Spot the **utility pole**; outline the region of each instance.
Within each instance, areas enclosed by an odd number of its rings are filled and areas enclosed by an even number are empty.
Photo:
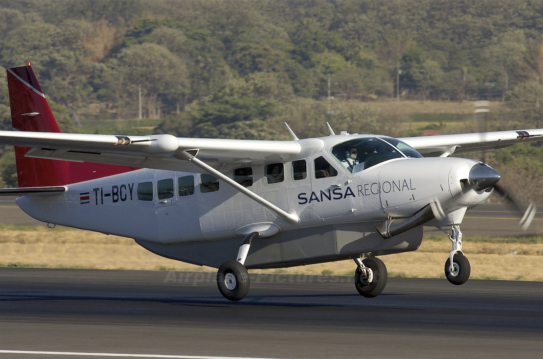
[[[397,60],[396,67],[396,73],[397,77],[396,82],[397,101],[399,101],[400,100],[399,87],[400,72],[399,65],[399,60]]]
[[[539,90],[536,94],[536,108],[540,108],[539,97],[541,93]],[[537,84],[540,85],[540,78],[537,74],[536,76]],[[539,89],[539,86],[538,87]]]
[[[327,99],[328,105],[328,114],[330,114],[330,99],[331,95],[330,88],[331,75],[329,73],[328,76],[328,95]]]
[[[140,121],[142,118],[142,111],[141,94],[141,83],[138,87],[139,103],[139,113],[137,127],[141,126],[140,125]]]

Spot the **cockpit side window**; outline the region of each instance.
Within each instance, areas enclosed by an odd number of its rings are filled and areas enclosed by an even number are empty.
[[[385,137],[381,139],[393,145],[407,157],[410,158],[423,158],[423,156],[417,151],[406,143],[394,138],[391,138]]]
[[[403,142],[390,138],[381,139],[376,137],[370,137],[366,138],[360,138],[348,141],[337,145],[333,147],[331,152],[342,165],[351,173],[356,173],[374,166],[378,164],[392,159],[405,157],[402,151],[387,141],[390,140],[395,140],[395,143],[400,143],[404,145],[414,152],[411,157],[415,157],[417,153],[421,158],[420,154]]]

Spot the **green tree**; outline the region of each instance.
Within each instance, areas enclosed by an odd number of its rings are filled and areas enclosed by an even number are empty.
[[[90,85],[88,79],[94,73],[95,65],[90,59],[95,50],[86,45],[86,40],[94,36],[94,29],[90,24],[72,20],[65,21],[57,26],[44,23],[39,19],[33,18],[25,18],[25,24],[10,32],[8,38],[4,40],[0,55],[1,61],[9,66],[22,66],[31,58],[33,67],[39,78],[43,89],[48,94],[56,101],[69,108],[77,120],[79,110],[94,99],[93,89]]]
[[[476,83],[474,78],[468,72],[468,68],[464,68],[461,70],[456,70],[446,73],[444,78],[445,84],[445,88],[448,94],[457,100],[461,102],[467,99],[468,95],[474,92],[476,88]]]
[[[122,41],[124,47],[151,42],[161,45],[167,48],[184,62],[188,70],[190,86],[190,91],[186,92],[183,97],[185,104],[213,93],[223,86],[230,76],[230,70],[224,58],[226,50],[224,45],[207,29],[197,28],[187,23],[174,20],[169,18],[161,19],[144,19],[137,23],[133,28],[129,29]]]
[[[249,77],[249,83],[242,79],[233,79],[228,82],[225,87],[210,97],[193,106],[191,105],[189,111],[193,118],[195,125],[193,135],[200,137],[215,137],[232,136],[236,133],[243,138],[249,138],[257,129],[262,127],[266,120],[275,113],[277,106],[277,101],[272,98],[284,98],[286,90],[279,88],[266,79],[275,80],[276,85],[280,83],[274,74],[254,74]]]
[[[235,45],[232,53],[231,60],[236,70],[243,76],[250,74],[248,73],[258,72],[277,71],[281,70],[280,64],[284,57],[284,53],[273,49],[268,45],[259,45],[248,43],[241,43]]]
[[[169,134],[180,137],[190,137],[194,129],[194,121],[191,115],[187,112],[184,112],[177,115],[167,117],[156,127],[154,128],[153,133],[156,134]]]
[[[285,79],[285,76],[275,73],[255,72],[246,77],[246,88],[243,93],[256,97],[264,98],[278,102],[289,102],[294,96],[293,88],[289,83],[288,79]]]
[[[375,99],[382,96],[390,96],[393,92],[393,84],[389,79],[388,75],[381,68],[376,68],[372,70],[361,68],[350,67],[335,74],[333,78],[334,92],[339,92],[345,95],[345,99]]]
[[[510,86],[510,82],[511,74],[516,71],[524,55],[526,48],[525,44],[526,42],[524,33],[520,30],[508,32],[493,40],[492,44],[485,48],[484,57],[488,64],[489,75],[496,77],[502,88],[502,101],[505,101],[505,96]]]
[[[296,45],[293,50],[292,53],[295,59],[307,68],[313,67],[315,65],[314,61],[315,55],[329,51],[331,51],[342,54],[345,50],[345,43],[337,33],[322,30],[316,27],[310,19],[300,19],[298,27],[292,37],[293,43]]]
[[[222,96],[222,97],[203,102],[191,109],[190,111],[194,118],[196,123],[196,134],[203,137],[215,137],[219,134],[209,130],[222,125],[228,125],[239,122],[258,120],[264,120],[274,113],[275,103],[260,97],[242,96]]]
[[[349,66],[342,55],[332,52],[326,51],[324,52],[315,54],[312,58],[313,62],[319,71],[323,74],[333,74],[346,69]]]
[[[507,93],[507,103],[508,107],[515,109],[539,109],[543,100],[543,85],[533,81],[531,82],[520,83]]]
[[[443,76],[444,74],[440,66],[436,61],[430,60],[426,60],[420,67],[417,72],[412,75],[414,79],[417,83],[421,97],[421,100],[426,100],[428,96],[434,92],[439,89],[442,84]]]
[[[145,43],[140,45],[136,45],[123,49],[118,56],[118,61],[114,63],[115,69],[124,86],[116,91],[127,91],[135,101],[141,84],[142,96],[146,104],[147,113],[147,117],[152,119],[160,118],[160,108],[159,95],[179,94],[187,91],[188,84],[187,77],[188,73],[185,64],[177,57],[172,54],[169,50],[162,46],[149,43]]]
[[[10,9],[0,9],[0,39],[5,39],[11,31],[18,28],[24,24],[24,14],[18,10]]]
[[[0,186],[9,188],[18,187],[17,173],[15,157],[15,154],[12,146],[2,146],[4,147],[0,152],[1,155],[0,160]]]
[[[291,59],[286,61],[285,62],[285,71],[289,79],[293,89],[296,95],[307,98],[311,98],[316,96],[320,80],[322,75],[315,68],[311,69],[307,69],[299,63]]]

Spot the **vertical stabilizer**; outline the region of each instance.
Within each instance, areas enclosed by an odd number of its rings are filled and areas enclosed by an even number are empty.
[[[31,148],[15,146],[16,163],[19,187],[59,186],[99,178],[130,171],[137,168],[89,163],[82,163],[24,157]],[[10,101],[10,105],[13,129],[20,131],[43,132],[61,132],[29,62],[26,66],[7,69],[7,77]]]

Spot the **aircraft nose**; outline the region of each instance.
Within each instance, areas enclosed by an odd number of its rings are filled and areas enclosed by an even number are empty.
[[[476,185],[475,190],[480,191],[485,190],[492,187],[499,181],[501,177],[499,173],[492,168],[487,165],[479,163],[472,167],[469,174],[469,179],[470,183]]]

